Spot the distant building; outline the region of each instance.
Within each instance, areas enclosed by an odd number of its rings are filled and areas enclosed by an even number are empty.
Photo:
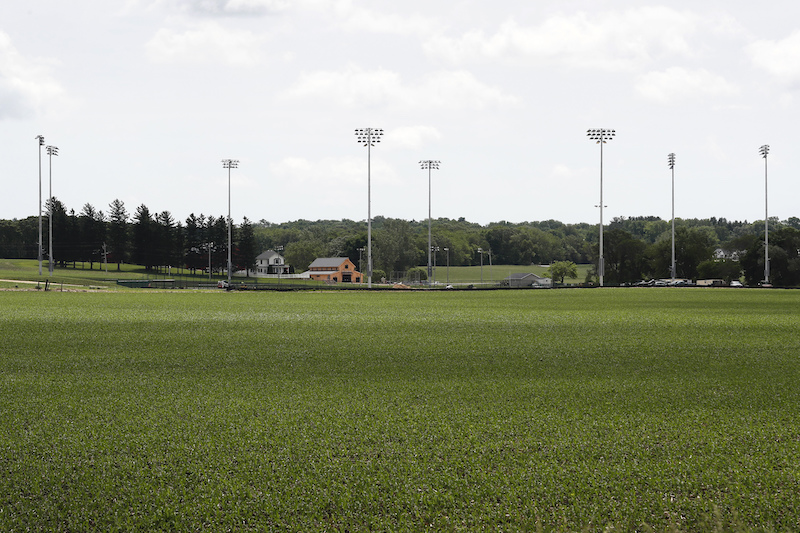
[[[501,281],[501,286],[512,288],[543,288],[552,287],[552,278],[544,278],[532,273],[515,273],[502,280]]]
[[[289,274],[289,266],[285,264],[285,260],[283,256],[274,250],[267,250],[256,257],[256,275],[266,275]]]
[[[331,282],[356,283],[361,283],[362,279],[362,274],[355,269],[355,266],[349,258],[317,258],[309,266],[308,272],[310,279]]]

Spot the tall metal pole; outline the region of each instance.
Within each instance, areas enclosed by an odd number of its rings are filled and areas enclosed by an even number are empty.
[[[238,168],[239,160],[227,159],[222,160],[223,168],[228,169],[228,239],[227,262],[228,283],[231,284],[232,257],[231,253],[232,243],[232,230],[231,207],[231,168]]]
[[[449,255],[449,251],[450,251],[449,247],[445,247],[443,251],[446,251],[447,257],[447,261],[446,278],[446,282],[449,286],[449,268],[450,264]]]
[[[478,248],[478,250],[477,250],[481,257],[481,261],[480,266],[481,266],[480,271],[480,279],[482,284],[483,282],[483,252],[482,248]]]
[[[372,230],[371,207],[371,147],[380,142],[380,138],[383,134],[383,129],[367,128],[354,130],[358,142],[368,148],[368,232],[367,255],[367,280],[368,288],[372,288],[372,275],[373,271],[372,250],[372,240],[371,236]]]
[[[436,270],[437,256],[437,252],[441,250],[439,246],[434,246],[432,247],[433,257],[433,282],[435,285],[436,281]]]
[[[764,281],[765,285],[769,283],[770,268],[769,259],[769,244],[768,233],[769,227],[768,223],[769,219],[768,212],[768,201],[767,160],[767,156],[769,152],[769,145],[764,145],[760,147],[760,153],[764,159],[765,169],[765,246]]]
[[[49,227],[49,257],[48,261],[49,265],[49,275],[52,276],[54,268],[53,247],[53,210],[54,204],[52,192],[52,155],[58,156],[58,148],[54,146],[47,146],[46,148],[49,158],[49,207],[48,211]]]
[[[603,210],[604,206],[603,201],[603,146],[606,142],[611,140],[615,135],[615,130],[603,129],[595,129],[593,130],[587,130],[587,135],[591,140],[595,140],[600,146],[600,206],[599,249],[599,259],[598,270],[599,284],[602,288],[604,284],[604,263]]]
[[[672,244],[671,267],[671,278],[674,284],[676,277],[676,264],[675,241],[675,196],[674,177],[675,155],[673,152],[668,155],[668,161],[672,176],[672,218],[671,222]]]
[[[430,160],[424,160],[419,162],[423,170],[428,169],[428,228],[428,251],[427,270],[428,280],[431,280],[433,274],[431,257],[432,247],[432,231],[431,202],[431,172],[433,168],[438,170],[440,161]]]
[[[41,167],[41,148],[45,142],[44,138],[41,134],[35,137],[39,142],[39,198],[38,239],[38,272],[40,277],[42,274],[42,253],[43,249],[42,242],[42,190]]]

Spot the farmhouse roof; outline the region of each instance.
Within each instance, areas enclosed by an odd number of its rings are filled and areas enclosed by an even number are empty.
[[[278,256],[283,257],[278,253],[273,250],[268,250],[256,256],[256,260],[258,260],[269,259],[273,257]]]

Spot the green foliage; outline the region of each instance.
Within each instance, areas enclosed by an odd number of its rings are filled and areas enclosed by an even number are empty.
[[[570,261],[558,261],[551,264],[546,274],[553,279],[554,283],[558,283],[563,284],[566,276],[572,279],[576,279],[578,275],[577,265]]]
[[[800,285],[800,230],[790,227],[783,227],[770,231],[769,239],[770,273],[770,280],[773,285],[780,286],[795,286]],[[754,285],[764,279],[764,240],[762,234],[761,239],[754,241],[740,261],[748,284]]]
[[[381,280],[388,279],[387,276],[386,272],[380,269],[373,269],[372,276],[372,282],[375,283],[379,283],[383,281]],[[366,279],[366,273],[364,273],[365,277]]]
[[[722,279],[729,283],[731,280],[739,280],[742,274],[742,269],[739,261],[727,260],[709,260],[701,262],[698,266],[698,277],[704,279]]]
[[[109,205],[108,217],[87,203],[78,216],[56,199],[53,206],[55,258],[61,266],[86,261],[91,264],[101,259],[100,250],[106,244],[112,261],[121,264],[129,260],[155,272],[168,265],[186,267],[195,271],[207,268],[210,256],[213,271],[220,273],[227,263],[227,218],[191,214],[182,226],[168,211],[153,214],[142,203],[131,221],[122,201],[116,200]],[[516,223],[501,221],[484,226],[459,219],[440,218],[433,221],[432,243],[439,248],[438,264],[455,266],[474,266],[480,263],[479,247],[489,252],[495,265],[536,265],[570,260],[577,264],[597,263],[599,254],[598,227],[594,224],[565,224],[555,220]],[[262,251],[283,246],[287,262],[294,271],[303,271],[316,257],[347,257],[358,264],[359,250],[367,245],[367,221],[339,220],[304,220],[275,224],[262,220],[252,225],[246,218],[242,225],[233,225],[233,254],[235,264],[241,268]],[[606,283],[620,284],[646,277],[669,277],[671,259],[670,222],[653,216],[613,218],[605,234]],[[708,219],[677,219],[677,264],[679,277],[696,278],[699,263],[712,259],[711,253],[717,246],[733,257],[742,256],[755,245],[764,222],[731,221],[712,217]],[[373,219],[373,258],[375,267],[390,273],[401,272],[427,263],[427,220],[409,221],[378,216]],[[36,258],[38,233],[36,217],[0,222],[0,258]],[[776,275],[783,285],[799,284],[791,250],[779,244],[775,254]],[[800,227],[795,216],[785,221],[769,220],[774,229]]]
[[[648,271],[646,256],[647,245],[642,241],[635,238],[629,233],[621,229],[610,229],[604,236],[605,277],[604,282],[613,285],[634,282],[642,279],[644,273]]]
[[[704,261],[712,259],[715,243],[714,232],[704,228],[680,226],[676,228],[675,234],[676,260],[676,274],[677,278],[698,279],[698,265]],[[668,235],[654,244],[649,251],[652,259],[650,275],[655,278],[663,278],[670,277],[671,254],[671,236]]]
[[[406,273],[406,280],[411,281],[425,281],[428,279],[427,272],[427,268],[419,267],[415,267],[410,269]]]

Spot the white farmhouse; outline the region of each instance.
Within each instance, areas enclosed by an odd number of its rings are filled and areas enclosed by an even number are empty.
[[[256,257],[256,275],[284,275],[289,273],[289,266],[285,264],[285,258],[279,253],[273,250],[267,250]]]

